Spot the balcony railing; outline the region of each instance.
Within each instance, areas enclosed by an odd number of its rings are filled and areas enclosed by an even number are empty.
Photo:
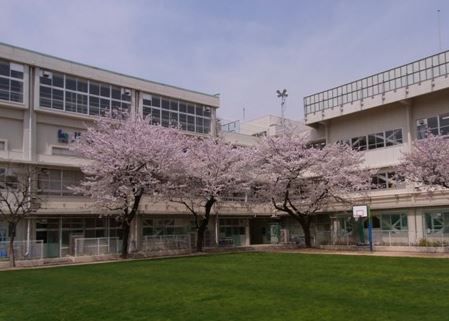
[[[441,53],[404,65],[361,79],[318,93],[304,97],[304,111],[306,115],[350,103],[409,86],[415,84],[419,84],[424,81],[429,80],[448,75],[449,71],[449,50]]]

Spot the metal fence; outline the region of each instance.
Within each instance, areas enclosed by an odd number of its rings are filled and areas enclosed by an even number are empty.
[[[191,251],[191,234],[182,234],[178,235],[145,235],[142,244],[142,250],[145,252],[164,252],[180,250],[186,250]]]
[[[449,51],[447,51],[401,66],[361,79],[318,93],[304,97],[304,103],[305,115],[306,115],[356,101],[402,88],[415,84],[419,84],[424,81],[440,77],[447,76],[449,72]]]
[[[25,240],[23,241],[14,241],[14,248],[15,260],[20,260],[43,259],[44,253],[44,245],[42,240],[31,240],[27,241]],[[10,254],[9,245],[9,241],[2,241],[0,244],[0,259],[8,259]]]
[[[408,231],[375,231],[374,229],[373,234],[373,243],[374,245],[385,246],[410,246],[412,245],[409,239]]]
[[[75,238],[75,244],[74,253],[75,257],[84,256],[95,256],[119,254],[121,249],[121,240],[117,237],[100,237],[98,238]]]
[[[315,232],[313,244],[317,246],[320,245],[356,245],[362,243],[359,234],[355,234],[352,232],[347,232],[341,231],[337,232],[325,231],[320,231],[316,233]],[[409,238],[408,231],[389,231],[373,230],[373,244],[380,246],[410,246],[416,244],[411,244]],[[368,230],[364,230],[364,243],[368,243]]]

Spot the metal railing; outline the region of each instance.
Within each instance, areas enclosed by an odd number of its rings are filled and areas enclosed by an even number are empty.
[[[43,259],[44,255],[44,245],[42,240],[31,240],[27,241],[26,240],[22,241],[14,241],[14,252],[16,260],[26,260],[39,259]],[[0,244],[0,259],[8,259],[10,254],[9,246],[9,241],[2,241]]]
[[[356,245],[361,243],[368,243],[368,231],[367,228],[364,232],[365,239],[364,242],[361,242],[358,234],[355,235],[351,232],[346,232],[340,231],[336,232],[326,231],[321,231],[314,233],[312,242],[315,246],[322,245]],[[389,231],[373,230],[373,244],[379,246],[410,246],[415,245],[410,242],[409,238],[408,231],[394,231],[396,230]]]
[[[74,257],[85,256],[99,256],[104,255],[119,254],[121,249],[121,240],[117,237],[101,237],[97,238],[75,238]]]
[[[356,101],[402,88],[415,84],[419,84],[424,81],[448,75],[449,71],[449,51],[447,51],[431,56],[382,72],[321,92],[308,96],[304,97],[304,111],[306,115]]]
[[[145,252],[161,252],[177,250],[191,250],[191,234],[181,234],[179,235],[145,235],[142,244],[142,250]]]

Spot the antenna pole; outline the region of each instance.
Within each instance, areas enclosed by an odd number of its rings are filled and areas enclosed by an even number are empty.
[[[442,49],[441,32],[441,22],[440,13],[440,9],[438,9],[437,12],[438,28],[438,38],[439,50],[441,53]]]

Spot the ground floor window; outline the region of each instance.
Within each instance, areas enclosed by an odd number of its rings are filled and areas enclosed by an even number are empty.
[[[144,236],[149,235],[178,235],[183,234],[190,233],[191,228],[188,220],[184,219],[166,218],[160,219],[162,218],[144,218],[142,226],[142,233]]]
[[[449,210],[444,210],[446,211],[442,211],[430,213],[425,213],[425,217],[426,229],[427,234],[444,233],[449,233]]]
[[[380,224],[382,231],[407,231],[408,229],[408,223],[407,214],[397,213],[393,213],[395,214],[384,214],[380,215],[379,214]]]
[[[227,242],[235,246],[239,246],[246,243],[246,231],[247,221],[240,219],[227,218],[225,219],[219,219],[219,242],[223,243]]]
[[[110,239],[115,239],[116,243],[121,239],[121,224],[112,217],[59,217],[57,218],[39,218],[35,220],[35,239],[43,241],[44,247],[44,257],[56,257],[74,255],[77,239],[85,239],[83,244],[93,244],[100,240],[93,239],[100,239],[108,244]]]

